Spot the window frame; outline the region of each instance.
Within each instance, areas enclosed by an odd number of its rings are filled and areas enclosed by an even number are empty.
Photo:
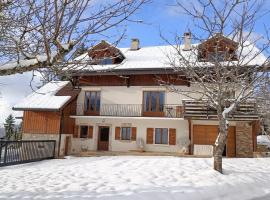
[[[95,90],[91,91],[85,91],[84,104],[84,114],[87,115],[98,115],[100,114],[101,104],[101,91]],[[92,106],[92,94],[94,94],[94,103]],[[93,109],[90,108],[94,107],[93,108]]]
[[[164,90],[160,91],[161,90],[150,90],[148,91],[143,91],[143,111],[145,114],[146,115],[151,114],[149,115],[156,113],[161,116],[162,116],[164,112],[165,98],[165,94],[166,94]]]
[[[81,125],[80,128],[80,135],[79,135],[81,139],[87,139],[88,137],[89,126],[87,125]],[[86,131],[87,129],[86,133],[86,137],[82,137],[82,128],[87,128]]]
[[[120,138],[121,140],[126,141],[130,141],[132,136],[132,127],[121,127]],[[125,138],[123,138],[122,133],[123,135],[123,130],[125,130],[125,135],[126,137],[127,135],[128,131],[126,130],[129,130],[129,140],[127,137]]]
[[[157,145],[169,145],[169,128],[154,128],[154,144]],[[162,130],[160,132],[160,143],[157,143],[156,141],[156,137],[157,129],[158,129]],[[164,130],[168,130],[166,132],[167,137],[166,141],[167,139],[167,143],[162,143],[164,142],[163,139],[163,135],[165,134]]]

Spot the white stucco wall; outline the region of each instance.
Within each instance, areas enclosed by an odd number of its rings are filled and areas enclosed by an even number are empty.
[[[182,146],[178,145],[180,140],[187,140],[189,136],[188,123],[186,120],[180,119],[149,118],[129,118],[125,117],[121,118],[107,117],[80,117],[76,118],[76,125],[86,125],[94,127],[93,132],[93,139],[78,139],[76,138],[72,140],[72,147],[75,153],[81,150],[97,150],[98,134],[99,126],[106,126],[110,127],[109,142],[109,151],[122,151],[139,150],[135,141],[127,141],[115,140],[115,127],[127,126],[125,125],[128,124],[132,127],[137,127],[137,139],[142,138],[144,142],[144,151],[163,152],[179,152],[183,151]],[[176,138],[177,144],[175,145],[146,144],[147,128],[176,128]]]
[[[123,86],[106,86],[100,87],[84,86],[80,88],[82,89],[82,90],[78,97],[77,103],[78,105],[77,114],[82,114],[82,109],[83,109],[82,105],[84,104],[85,91],[101,91],[101,105],[104,104],[142,104],[143,102],[143,91],[165,91],[165,104],[175,104],[182,105],[182,100],[188,98],[184,96],[184,95],[168,91],[165,87],[157,86],[133,86],[129,87]],[[191,90],[192,88],[193,87],[181,86],[176,86],[176,88],[179,88],[187,90]]]

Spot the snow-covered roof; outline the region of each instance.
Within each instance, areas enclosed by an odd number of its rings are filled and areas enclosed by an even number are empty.
[[[141,48],[138,50],[131,50],[128,48],[119,48],[119,49],[125,57],[124,61],[120,64],[98,65],[93,65],[85,67],[83,64],[80,68],[80,66],[74,66],[74,69],[79,70],[81,69],[86,70],[100,71],[110,69],[116,69],[120,70],[125,69],[148,69],[170,67],[166,56],[166,52],[169,50],[173,50],[171,46],[152,46],[150,47],[145,47]],[[86,61],[90,59],[88,55],[88,53],[85,53],[75,59],[77,60]]]
[[[172,68],[169,58],[175,58],[179,57],[175,48],[177,46],[166,45],[164,46],[157,46],[143,47],[137,50],[131,50],[128,48],[119,48],[125,58],[121,64],[95,65],[89,65],[85,66],[85,62],[86,62],[92,59],[88,57],[88,53],[83,54],[74,60],[79,62],[84,64],[76,64],[69,67],[69,69],[87,71],[93,71],[116,70],[130,70],[161,69]],[[255,47],[252,43],[247,41],[244,45],[243,50],[241,53],[242,58],[239,58],[241,65],[261,65],[265,63],[266,57],[261,53],[257,47]],[[178,51],[180,49],[182,55],[187,58],[192,62],[197,60],[197,52],[196,47],[200,44],[193,44],[193,50],[189,51],[183,51],[184,45],[177,47]],[[211,65],[211,63],[203,62],[200,62],[195,65]],[[229,61],[232,65],[238,61]],[[223,63],[227,65],[227,61]]]
[[[59,110],[64,104],[68,102],[71,97],[72,96],[56,96],[55,94],[69,83],[69,81],[53,81],[48,83],[42,87],[25,98],[20,102],[13,107],[14,110],[36,110],[40,109],[49,110]]]

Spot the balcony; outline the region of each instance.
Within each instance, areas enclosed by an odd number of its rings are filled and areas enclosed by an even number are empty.
[[[83,104],[78,104],[77,107],[77,115],[82,116],[106,116],[127,117],[155,117],[176,118],[182,118],[183,116],[183,112],[182,105],[178,105],[172,104],[161,105],[154,111],[147,111],[144,108],[143,104],[101,104],[100,107],[85,109]]]
[[[201,101],[195,100],[183,100],[183,117],[186,119],[192,119],[194,120],[199,119],[206,120],[204,119],[211,120],[211,119],[216,120],[217,118],[217,112],[214,108],[210,107],[208,101],[206,100],[199,100]],[[228,116],[228,119],[233,120],[256,120],[258,119],[257,106],[255,101],[253,100],[248,100],[245,102],[243,102],[237,106],[235,110],[231,112]]]

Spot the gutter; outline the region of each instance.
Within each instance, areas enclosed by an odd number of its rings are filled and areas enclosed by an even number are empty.
[[[57,109],[52,109],[38,108],[18,108],[12,107],[12,110],[17,111],[43,111],[54,112],[58,112],[62,109],[61,108]]]

